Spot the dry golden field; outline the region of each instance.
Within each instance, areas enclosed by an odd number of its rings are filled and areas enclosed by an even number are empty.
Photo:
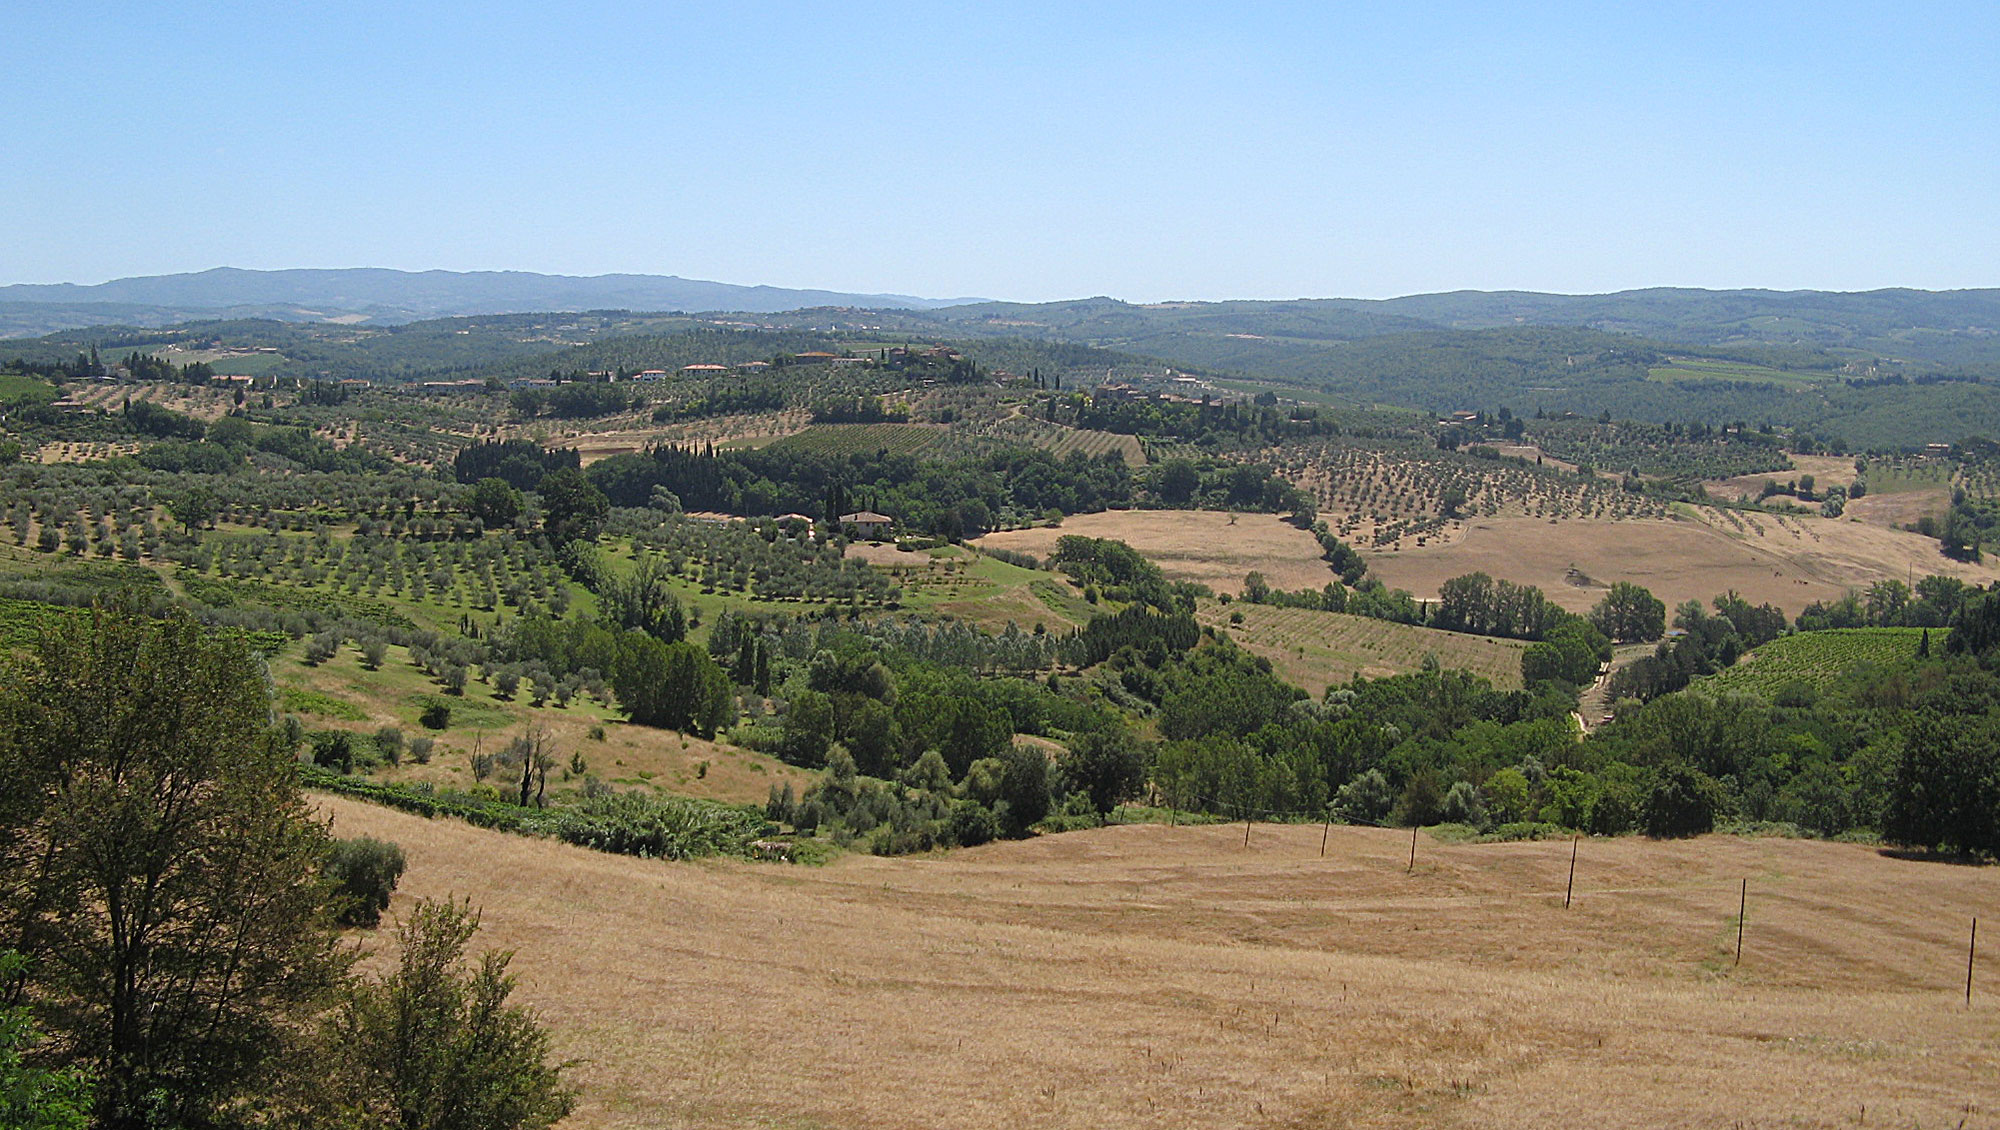
[[[1262,571],[1273,588],[1285,590],[1318,589],[1338,579],[1323,560],[1316,538],[1273,515],[1183,510],[1130,510],[1077,515],[1065,518],[1060,527],[1042,527],[989,534],[976,543],[1047,557],[1059,537],[1068,534],[1125,541],[1157,564],[1169,579],[1200,582],[1221,593],[1237,594],[1248,571]]]
[[[1322,860],[1320,827],[1258,825],[1245,849],[1242,827],[1117,827],[920,858],[845,857],[821,869],[736,862],[669,864],[609,856],[327,798],[337,835],[371,834],[400,842],[411,861],[395,910],[417,897],[468,896],[484,910],[483,944],[515,950],[520,999],[541,1011],[585,1091],[575,1128],[648,1127],[1809,1127],[1993,1127],[2000,1090],[2000,960],[1982,959],[1972,1008],[1962,1002],[1968,920],[2000,903],[2000,870],[1891,859],[1866,846],[1713,837],[1691,842],[1597,841],[1582,846],[1575,906],[1562,908],[1568,843],[1445,846],[1423,837],[1412,874],[1406,832],[1336,828]],[[1732,968],[1739,880],[1751,880],[1743,964]]]
[[[1811,474],[1815,480],[1815,489],[1822,492],[1833,486],[1847,487],[1856,477],[1853,456],[1821,456],[1796,454],[1789,457],[1793,465],[1793,470],[1756,473],[1702,483],[1709,494],[1719,499],[1734,500],[1746,494],[1755,501],[1767,479],[1781,484],[1797,480],[1801,474]]]
[[[551,742],[558,764],[567,767],[573,754],[583,756],[586,773],[621,788],[654,789],[734,803],[764,803],[771,785],[791,782],[801,792],[816,776],[764,754],[671,731],[627,724],[617,712],[580,695],[568,708],[532,707],[525,693],[503,701],[488,684],[474,680],[454,703],[453,725],[442,733],[431,733],[417,722],[424,705],[439,698],[429,679],[409,666],[405,649],[393,648],[381,671],[365,672],[352,648],[343,648],[337,658],[312,668],[289,656],[271,664],[282,708],[300,714],[311,729],[343,729],[369,735],[388,725],[399,728],[407,740],[430,735],[436,744],[428,765],[406,759],[398,766],[377,771],[386,780],[464,788],[473,786],[472,752],[497,753],[513,739],[539,726]],[[323,698],[302,700],[283,697],[301,689]],[[505,789],[509,782],[491,777],[488,782]]]
[[[1614,523],[1505,517],[1473,519],[1450,543],[1366,555],[1373,574],[1422,598],[1434,598],[1442,581],[1476,571],[1541,588],[1554,601],[1573,610],[1587,610],[1613,581],[1642,584],[1671,607],[1690,598],[1705,601],[1732,588],[1755,603],[1770,602],[1794,615],[1811,602],[1837,599],[1847,591],[1881,580],[1947,574],[1982,583],[2000,578],[2000,568],[1956,562],[1942,556],[1934,539],[1858,521],[1699,508],[1699,520],[1632,519]],[[1574,567],[1589,579],[1580,585],[1569,571]]]
[[[1615,580],[1642,584],[1671,607],[1690,598],[1705,601],[1732,588],[1755,603],[1770,602],[1794,614],[1813,601],[1831,600],[1880,580],[1946,574],[1983,584],[2000,578],[2000,567],[1955,562],[1940,554],[1936,540],[1866,522],[1704,507],[1681,509],[1694,518],[1593,520],[1507,516],[1471,518],[1421,547],[1363,551],[1373,575],[1422,599],[1434,599],[1444,580],[1475,572],[1537,586],[1556,602],[1578,612],[1592,607]],[[1277,589],[1317,588],[1334,579],[1312,537],[1272,515],[1237,514],[1200,511],[1117,511],[1066,518],[1062,525],[990,534],[978,544],[1047,555],[1064,533],[1122,539],[1159,564],[1169,579],[1199,581],[1220,592],[1239,593],[1245,573],[1259,569]]]

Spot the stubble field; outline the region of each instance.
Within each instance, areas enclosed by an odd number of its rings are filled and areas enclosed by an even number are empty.
[[[1697,517],[1678,520],[1634,519],[1614,523],[1501,517],[1473,519],[1451,543],[1365,555],[1374,575],[1421,598],[1434,598],[1444,580],[1476,571],[1541,588],[1555,602],[1574,611],[1588,610],[1614,581],[1630,581],[1646,587],[1671,608],[1688,598],[1703,601],[1733,589],[1754,603],[1769,602],[1795,615],[1811,602],[1837,600],[1850,589],[1864,589],[1875,581],[1945,574],[1982,584],[2000,577],[1993,564],[1971,565],[1944,558],[1935,540],[1862,522],[1706,508],[1685,510]]]
[[[1122,540],[1160,566],[1167,579],[1193,581],[1207,585],[1219,593],[1239,594],[1248,571],[1262,571],[1271,587],[1282,590],[1319,589],[1338,578],[1321,558],[1321,549],[1313,536],[1273,515],[1183,510],[1130,510],[1077,515],[1066,518],[1060,527],[1040,527],[989,534],[977,542],[983,547],[1000,548],[1047,557],[1061,536],[1074,535]]]
[[[520,998],[543,1013],[586,1091],[576,1127],[1048,1127],[1991,1126],[2000,1082],[2000,997],[1962,999],[1967,920],[2000,900],[2000,871],[1891,859],[1866,846],[1782,840],[1594,841],[1582,846],[1575,907],[1561,906],[1569,844],[1442,845],[1422,838],[1412,874],[1405,832],[1336,828],[1321,860],[1319,827],[1256,826],[1246,849],[1241,826],[1117,827],[924,858],[846,857],[820,869],[732,862],[673,865],[598,854],[329,799],[337,835],[373,834],[400,842],[412,863],[395,910],[417,897],[470,896],[484,911],[483,945],[515,949]],[[1731,967],[1739,879],[1752,880],[1743,964]]]

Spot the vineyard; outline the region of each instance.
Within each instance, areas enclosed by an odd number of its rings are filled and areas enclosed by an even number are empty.
[[[1790,688],[1803,687],[1819,693],[1857,672],[1880,672],[1903,667],[1915,657],[1927,630],[1915,628],[1855,628],[1797,633],[1779,638],[1743,656],[1735,666],[1697,681],[1696,686],[1709,693],[1749,693],[1769,701]],[[1939,654],[1949,629],[1928,629],[1931,650]]]
[[[1268,658],[1280,677],[1319,696],[1329,685],[1344,683],[1359,675],[1370,679],[1420,670],[1427,657],[1435,657],[1442,668],[1467,670],[1506,690],[1522,686],[1521,658],[1526,642],[1482,637],[1337,613],[1235,602],[1228,605],[1203,601],[1197,617],[1254,654]]]
[[[942,429],[930,425],[897,423],[871,423],[867,424],[817,424],[776,441],[771,447],[826,455],[872,454],[883,451],[896,456],[915,454],[937,443],[943,434]]]
[[[1128,465],[1136,468],[1147,465],[1148,457],[1140,438],[1131,435],[1067,426],[1017,415],[992,425],[985,432],[995,438],[1047,450],[1059,457],[1081,454],[1093,458],[1112,453],[1120,455]]]

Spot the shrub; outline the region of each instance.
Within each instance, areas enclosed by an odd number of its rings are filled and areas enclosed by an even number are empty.
[[[393,726],[385,726],[378,730],[373,739],[378,753],[384,760],[393,765],[399,763],[405,749],[405,742],[401,730]]]
[[[1338,792],[1335,807],[1336,814],[1347,823],[1374,825],[1381,823],[1393,806],[1395,797],[1386,778],[1378,769],[1370,769],[1342,786]]]
[[[418,765],[428,764],[432,757],[434,746],[434,739],[428,736],[420,736],[409,740],[407,747],[408,756]]]
[[[320,633],[309,638],[305,645],[303,659],[308,666],[317,666],[330,660],[337,654],[339,646],[339,637],[332,633]]]
[[[992,810],[974,800],[962,799],[954,804],[950,819],[950,831],[953,839],[962,846],[977,846],[994,840],[1000,834],[1000,825]]]
[[[420,716],[420,724],[428,729],[442,731],[450,726],[452,711],[448,704],[435,703],[426,707]]]
[[[1486,818],[1485,805],[1477,789],[1468,782],[1462,780],[1453,784],[1444,797],[1441,807],[1441,815],[1446,822],[1463,824],[1477,828],[1484,825]]]
[[[325,867],[325,874],[334,884],[340,904],[339,921],[345,925],[372,928],[378,925],[406,868],[406,861],[399,845],[369,837],[335,841]]]
[[[320,767],[334,770],[344,774],[352,772],[355,759],[352,736],[345,731],[324,731],[311,735],[312,756],[313,764]]]
[[[478,928],[478,918],[466,904],[425,902],[419,905],[400,931],[400,967],[381,982],[358,985],[322,1031],[323,1066],[295,1101],[315,1119],[330,1125],[381,1125],[492,1130],[539,1130],[557,1124],[575,1108],[575,1092],[562,1078],[568,1066],[550,1062],[550,1037],[529,1011],[506,1002],[514,986],[505,952],[489,952],[469,968],[464,949]]]

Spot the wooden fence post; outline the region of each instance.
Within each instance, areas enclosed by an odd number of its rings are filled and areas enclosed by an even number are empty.
[[[1738,930],[1737,934],[1735,960],[1734,964],[1739,965],[1741,960],[1745,919],[1747,915],[1747,877],[1742,882],[1740,893]]]
[[[1570,908],[1573,893],[1574,879],[1577,857],[1577,846],[1581,836],[1573,836],[1572,847],[1572,856],[1570,862],[1568,880],[1566,888],[1564,905],[1566,909]]]
[[[1966,1007],[1970,1008],[1973,984],[1974,964],[1976,953],[1978,919],[1975,915],[1971,922],[1971,933],[1969,942],[1965,994]]]

